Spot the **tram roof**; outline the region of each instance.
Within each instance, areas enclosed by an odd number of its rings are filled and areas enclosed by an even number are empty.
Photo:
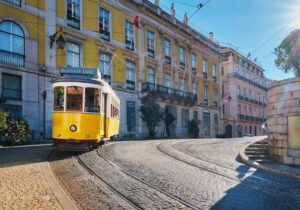
[[[98,78],[91,77],[87,76],[79,75],[65,75],[59,78],[55,79],[54,80],[53,78],[52,83],[63,82],[76,82],[87,83],[92,84],[103,85],[103,82]]]

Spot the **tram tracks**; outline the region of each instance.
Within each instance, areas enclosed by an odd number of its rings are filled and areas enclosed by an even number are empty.
[[[234,177],[228,174],[224,173],[227,170],[226,172],[237,173],[236,171],[230,168],[222,166],[195,156],[193,155],[187,154],[175,148],[174,145],[180,142],[171,143],[171,148],[177,152],[195,159],[199,161],[196,163],[177,156],[171,152],[161,148],[161,145],[166,143],[164,142],[162,143],[156,144],[156,149],[163,154],[178,161],[191,166],[208,172],[224,178],[233,182],[242,184],[255,190],[273,196],[277,198],[280,198],[285,197],[286,200],[296,201],[299,202],[299,194],[295,194],[294,197],[289,197],[281,193],[280,189],[283,190],[285,186],[265,179],[252,175],[248,176],[246,173],[240,172],[238,172],[244,175],[245,175],[245,179],[241,179],[236,177]],[[270,182],[270,187],[272,184],[272,190],[277,187],[277,191],[276,193],[261,187],[254,186],[252,182],[246,179],[251,176],[251,178],[257,179],[261,181],[266,181]],[[222,172],[216,170],[216,167],[222,168],[224,171]]]
[[[122,176],[127,176],[131,179],[140,184],[136,189],[137,193],[141,192],[141,197],[144,192],[151,193],[151,191],[156,194],[158,193],[166,197],[160,201],[155,200],[159,205],[159,202],[163,202],[170,207],[176,209],[192,209],[196,210],[201,209],[189,203],[176,196],[170,194],[154,186],[129,173],[125,170],[121,168],[106,158],[104,154],[102,154],[100,150],[96,151],[98,157],[104,160],[108,164],[112,167],[117,170],[117,172],[122,174]],[[137,202],[135,198],[133,198],[128,194],[125,193],[121,190],[114,186],[102,177],[96,172],[87,164],[85,162],[79,155],[76,158],[81,166],[85,168],[88,172],[102,181],[109,189],[131,205],[134,209],[149,209],[149,200],[145,206],[142,202]],[[157,205],[156,208],[162,207]],[[157,195],[153,197],[161,197]]]

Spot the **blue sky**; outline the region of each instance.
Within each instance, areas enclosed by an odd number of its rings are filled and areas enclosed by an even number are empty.
[[[300,28],[300,0],[214,0],[210,0],[205,6],[190,19],[189,24],[197,29],[202,33],[206,35],[212,31],[216,40],[221,43],[228,43],[238,48],[238,50],[247,54],[251,51],[252,58],[257,57],[261,64],[266,69],[265,74],[269,78],[277,80],[293,77],[292,73],[286,74],[275,66],[274,61],[275,57],[272,53],[275,47],[279,45],[283,38],[289,34],[293,29]],[[194,5],[204,3],[208,0],[160,0],[161,6],[164,10],[170,11],[170,3],[174,2],[177,17],[181,20],[186,11],[189,17],[197,9]]]

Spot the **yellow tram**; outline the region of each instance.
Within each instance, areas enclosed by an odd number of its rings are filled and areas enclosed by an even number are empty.
[[[116,94],[108,83],[101,79],[97,72],[97,69],[83,68],[60,68],[61,77],[53,81],[53,92],[54,98],[53,102],[52,123],[52,137],[55,145],[59,150],[78,151],[88,151],[93,148],[96,148],[104,144],[105,140],[112,138],[118,134],[119,128],[120,101]]]

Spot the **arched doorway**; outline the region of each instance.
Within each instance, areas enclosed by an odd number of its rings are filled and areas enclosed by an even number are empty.
[[[232,138],[232,126],[229,124],[228,123],[225,127],[225,137],[228,138]]]

